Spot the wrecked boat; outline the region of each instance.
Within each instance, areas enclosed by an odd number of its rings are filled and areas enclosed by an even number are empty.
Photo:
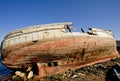
[[[72,30],[74,29],[71,22],[67,22],[63,23],[57,23],[41,25],[34,26],[28,27],[21,29],[16,30],[7,34],[4,39],[1,45],[2,53],[2,63],[9,68],[17,69],[18,68],[24,68],[32,66],[33,64],[37,64],[39,70],[39,74],[40,74],[39,78],[45,76],[49,75],[52,73],[60,73],[64,71],[69,69],[82,67],[88,65],[90,65],[96,63],[101,62],[119,57],[119,55],[116,49],[116,42],[114,39],[112,31],[108,30],[99,29],[95,28],[89,28],[88,32],[84,32],[83,28],[82,30],[81,28],[81,32],[73,32]]]

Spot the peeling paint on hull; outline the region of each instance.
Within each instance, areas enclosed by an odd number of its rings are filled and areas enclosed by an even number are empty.
[[[115,51],[116,46],[115,45],[115,41],[111,39],[111,40],[106,39],[92,38],[88,38],[84,37],[78,38],[78,37],[73,39],[67,38],[69,39],[59,39],[52,41],[53,40],[49,41],[49,39],[47,42],[39,43],[40,42],[29,45],[30,46],[25,45],[25,47],[21,46],[21,48],[20,48],[16,50],[16,49],[9,53],[6,57],[2,62],[8,67],[12,68],[16,67],[16,68],[20,66],[18,65],[23,65],[37,63],[37,62],[44,63],[48,63],[50,61],[57,61],[59,64],[59,60],[63,60],[62,61],[64,65],[64,61],[65,62],[69,64],[69,62],[71,62],[75,64],[83,64],[87,62],[87,63],[96,62],[100,58],[108,57],[108,59],[110,59],[118,56],[118,54],[116,50]],[[7,51],[11,48],[7,48],[8,50],[2,52],[9,52]],[[109,56],[113,56],[111,57],[109,57]],[[19,46],[21,45],[16,45]],[[24,67],[26,66],[21,66]],[[16,48],[15,46],[14,48]]]
[[[32,66],[32,64],[39,63],[44,63],[46,67],[50,67],[55,66],[60,67],[67,66],[63,69],[65,70],[69,68],[75,68],[91,64],[100,62],[118,57],[119,57],[119,55],[116,49],[116,43],[111,34],[108,33],[110,32],[105,31],[101,30],[96,30],[99,32],[94,31],[96,32],[91,34],[85,33],[76,32],[76,33],[69,31],[71,32],[65,32],[66,28],[66,25],[69,30],[71,29],[65,24],[59,24],[59,26],[56,24],[51,24],[53,25],[48,25],[43,28],[35,28],[35,27],[31,29],[29,28],[16,31],[12,32],[6,36],[3,42],[2,43],[2,60],[3,64],[10,68],[15,68],[13,69],[22,68],[26,68],[30,66]],[[61,72],[59,72],[61,68],[59,68],[57,72],[59,73]],[[101,31],[102,31],[102,35],[101,32]],[[34,29],[34,33],[33,31]],[[105,32],[105,36],[104,34]]]

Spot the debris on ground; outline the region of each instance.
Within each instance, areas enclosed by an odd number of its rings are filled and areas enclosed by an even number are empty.
[[[120,58],[116,58],[118,59],[111,60],[104,62],[95,64],[90,66],[86,66],[78,69],[73,70],[69,70],[61,74],[56,74],[49,76],[43,78],[38,81],[120,81],[115,75],[115,73],[113,71],[113,67],[118,64],[120,63]],[[27,73],[20,71],[15,71],[11,77],[8,81],[32,81],[32,79],[36,76],[33,71],[29,70],[28,71]]]

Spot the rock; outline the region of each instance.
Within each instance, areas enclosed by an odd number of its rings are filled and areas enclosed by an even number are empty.
[[[63,80],[65,77],[66,76],[62,76]]]
[[[99,68],[101,68],[106,69],[107,67],[105,65],[101,64],[95,64],[94,67]]]
[[[31,71],[32,67],[28,67],[27,71],[26,69],[27,72]]]
[[[17,76],[15,75],[13,75],[12,77],[13,81]]]
[[[33,78],[33,71],[30,71],[28,74],[27,78],[29,78],[27,79]]]
[[[25,73],[18,71],[16,71],[15,74],[20,77],[23,78],[25,77]]]
[[[68,75],[66,73],[62,73],[64,74],[62,75],[66,77]]]
[[[76,74],[71,77],[73,78],[78,78],[80,76]]]
[[[73,74],[68,74],[67,78],[68,77],[71,77],[72,75]]]
[[[40,79],[40,81],[53,81],[49,78],[45,78],[47,77]]]
[[[85,74],[81,73],[76,73],[80,76],[85,76]]]

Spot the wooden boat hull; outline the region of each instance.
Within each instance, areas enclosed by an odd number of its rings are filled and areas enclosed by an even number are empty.
[[[57,65],[70,65],[68,64],[76,65],[78,64],[83,65],[96,62],[103,61],[105,60],[114,58],[119,56],[118,53],[115,48],[116,48],[116,45],[114,40],[113,39],[94,37],[77,37],[71,38],[67,37],[69,38],[58,38],[53,40],[53,39],[46,40],[35,42],[27,43],[23,44],[19,44],[11,47],[7,47],[5,50],[4,48],[2,54],[8,54],[5,52],[9,52],[9,54],[7,55],[3,55],[3,59],[4,58],[2,61],[7,67],[12,68],[22,68],[27,67],[30,65],[36,63],[42,63],[57,62]],[[60,60],[60,64],[59,62]],[[27,65],[28,63],[28,66]]]
[[[56,24],[52,24],[36,26],[31,27],[18,30],[11,32],[5,37],[1,45],[2,53],[2,63],[9,68],[16,69],[26,69],[29,67],[33,67],[34,69],[34,65],[37,64],[38,74],[33,80],[33,81],[37,81],[41,78],[52,74],[61,73],[69,69],[73,69],[78,68],[85,66],[90,65],[112,59],[119,57],[119,54],[117,50],[116,49],[116,42],[113,37],[113,33],[109,30],[110,31],[99,29],[93,28],[89,28],[89,32],[86,32],[86,34],[82,28],[82,32],[74,32],[70,31],[74,28],[70,27],[71,23],[58,23]]]
[[[45,63],[48,67],[53,65],[54,66],[63,66],[67,65],[67,67],[72,66],[70,67],[80,66],[78,67],[83,66],[93,63],[95,63],[111,59],[118,57],[119,55],[116,49],[116,43],[111,32],[112,31],[105,31],[100,29],[90,28],[90,32],[86,33],[76,32],[72,32],[71,29],[73,28],[69,27],[72,24],[70,23],[59,23],[55,24],[51,24],[26,28],[14,31],[8,34],[4,39],[1,45],[2,51],[2,63],[8,67],[11,68],[15,69],[20,68],[26,68],[33,65],[33,64],[40,63]],[[66,29],[70,30],[68,31],[70,32],[66,32]]]

